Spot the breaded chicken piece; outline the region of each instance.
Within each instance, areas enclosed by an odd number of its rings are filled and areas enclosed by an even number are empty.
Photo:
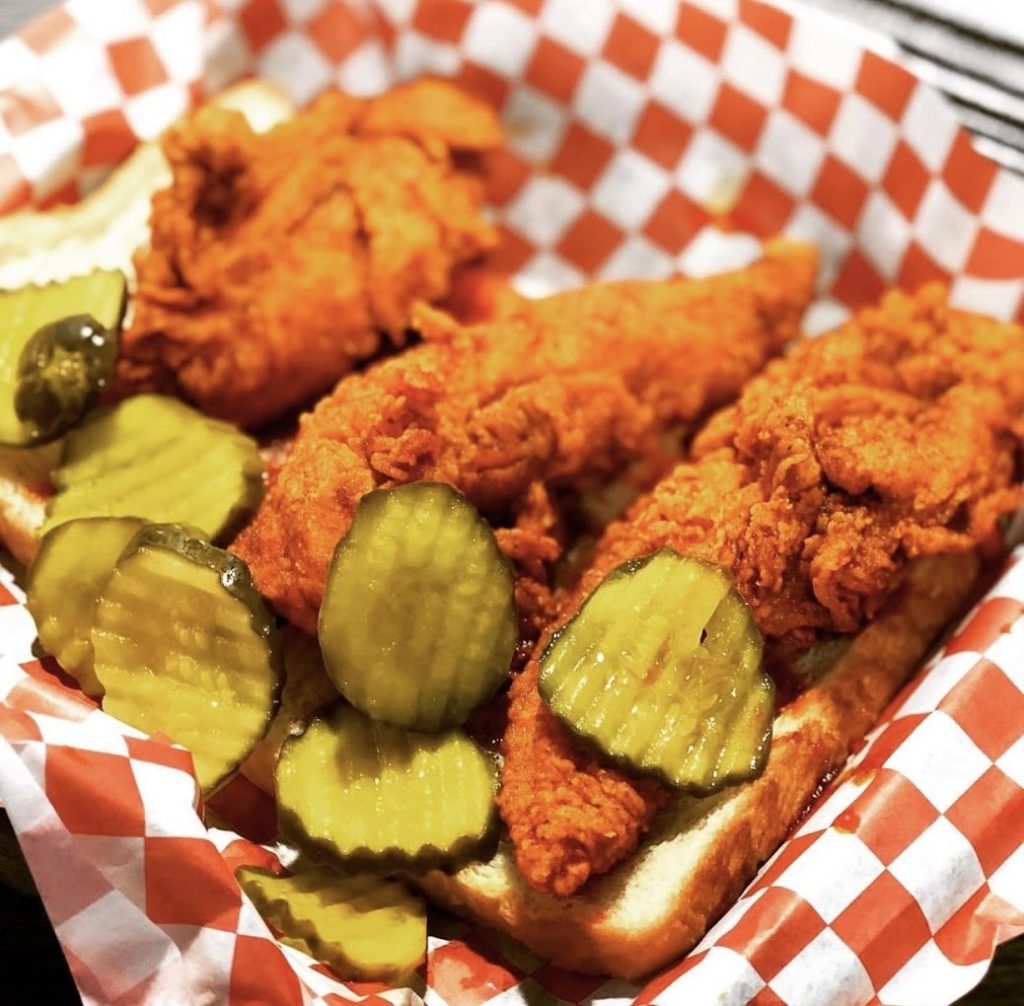
[[[488,263],[461,268],[453,275],[451,288],[447,297],[437,306],[463,324],[470,325],[491,321],[523,310],[530,302],[515,291],[508,275],[496,271]]]
[[[291,121],[256,135],[238,112],[206,107],[169,133],[163,143],[173,174],[172,186],[153,197],[151,246],[137,254],[138,287],[133,318],[122,339],[117,378],[120,394],[149,389],[182,396],[206,413],[248,426],[261,426],[329,389],[341,375],[388,344],[404,344],[412,302],[446,296],[454,269],[493,246],[495,234],[482,218],[483,183],[467,157],[499,144],[501,135],[491,109],[443,82],[424,80],[367,101],[329,92]]]
[[[289,456],[254,519],[233,546],[251,568],[259,588],[279,612],[307,631],[314,632],[329,561],[362,496],[376,488],[421,480],[437,480],[456,486],[498,527],[499,543],[520,574],[517,596],[528,637],[536,620],[550,617],[545,569],[559,556],[558,516],[548,497],[551,490],[580,490],[612,476],[633,460],[655,450],[658,433],[673,423],[689,423],[735,395],[744,381],[794,336],[810,296],[816,260],[809,247],[780,243],[751,268],[702,281],[630,282],[600,285],[534,302],[507,299],[498,319],[467,328],[425,307],[413,315],[425,343],[346,379],[304,419]]]
[[[500,806],[524,877],[535,887],[565,896],[633,851],[670,792],[650,781],[635,781],[582,750],[542,702],[537,689],[540,653],[553,631],[573,616],[585,598],[619,563],[666,547],[729,567],[767,642],[766,657],[784,667],[824,635],[855,633],[869,621],[901,581],[910,561],[918,557],[1001,546],[1000,523],[1021,504],[1021,465],[1024,442],[1024,329],[948,309],[943,288],[932,286],[912,297],[896,292],[831,335],[805,342],[749,383],[739,401],[714,416],[693,442],[692,460],[683,463],[602,536],[594,563],[564,600],[511,693]]]

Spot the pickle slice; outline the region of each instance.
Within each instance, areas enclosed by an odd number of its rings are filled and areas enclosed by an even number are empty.
[[[318,645],[315,640],[291,626],[286,626],[281,634],[283,648],[284,680],[279,707],[267,733],[258,743],[241,768],[242,774],[270,795],[274,794],[274,770],[282,745],[293,731],[300,731],[318,710],[338,699],[338,692],[325,670]]]
[[[21,447],[55,438],[78,422],[92,406],[113,374],[120,325],[126,305],[126,284],[122,273],[114,271],[97,271],[59,283],[0,292],[0,443]]]
[[[664,549],[653,555],[629,562],[612,572],[587,599],[576,616],[555,636],[542,656],[539,685],[542,698],[563,722],[612,758],[636,769],[652,772],[670,784],[701,795],[759,775],[766,761],[772,727],[774,686],[762,667],[762,640],[749,611],[723,568]]]
[[[44,531],[70,519],[89,516],[135,516],[157,523],[171,523],[198,527],[213,540],[225,539],[259,503],[262,493],[262,462],[255,442],[229,424],[210,419],[175,399],[146,393],[95,412],[65,437],[60,463],[53,477],[57,492],[48,505]]]
[[[275,773],[280,831],[314,856],[320,853],[349,865],[367,865],[378,869],[448,865],[487,852],[495,836],[496,765],[465,735],[455,730],[439,734],[418,734],[373,721],[349,706],[340,703],[330,714],[313,720],[301,736],[289,739],[282,749]]]
[[[427,924],[425,904],[401,883],[368,876],[343,876],[329,867],[320,867],[283,878],[263,868],[243,866],[236,870],[236,879],[259,913],[278,934],[281,941],[330,966],[345,980],[393,982],[413,972],[424,959],[426,952]]]
[[[192,751],[198,781],[203,791],[210,791],[236,768],[265,733],[275,710],[282,673],[278,632],[242,560],[188,534],[183,529],[163,524],[144,527],[123,552],[97,602],[91,635],[95,675],[104,690],[103,710],[148,733],[161,732]]]
[[[145,524],[137,518],[92,518],[70,521],[55,528],[44,536],[29,570],[27,586],[27,606],[36,623],[39,642],[78,683],[86,694],[98,698],[103,690],[93,670],[93,652],[90,634],[97,599],[121,554]]]
[[[15,410],[35,442],[45,442],[54,439],[78,423],[95,404],[113,376],[117,356],[119,335],[101,325],[90,315],[82,314],[61,319],[40,328],[26,344],[19,358]]]
[[[373,719],[418,730],[437,730],[463,723],[476,707],[494,695],[506,678],[517,641],[517,625],[511,568],[499,549],[491,528],[460,493],[448,485],[422,482],[373,492],[362,499],[350,528],[335,550],[319,618],[319,637],[328,672],[346,699]]]

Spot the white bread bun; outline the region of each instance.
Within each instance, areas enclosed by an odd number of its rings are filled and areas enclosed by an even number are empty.
[[[56,459],[54,449],[22,450],[0,447],[0,546],[6,548],[21,564],[29,564],[37,548],[39,532],[45,518],[45,504],[49,494],[48,486],[50,472]]]
[[[506,839],[490,862],[469,864],[452,875],[436,870],[417,880],[431,900],[460,915],[508,933],[554,963],[578,971],[638,980],[691,950],[711,924],[735,901],[761,864],[775,851],[805,811],[821,781],[844,764],[853,745],[867,734],[903,682],[917,668],[942,629],[968,604],[975,590],[980,564],[973,554],[919,560],[881,614],[861,632],[817,683],[784,709],[774,723],[771,753],[762,777],[705,799],[681,798],[659,817],[637,854],[566,899],[532,890],[521,877]]]

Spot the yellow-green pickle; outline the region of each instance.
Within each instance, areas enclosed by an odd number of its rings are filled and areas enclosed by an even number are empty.
[[[374,719],[417,730],[436,731],[465,722],[474,709],[494,695],[506,679],[518,638],[513,575],[490,527],[462,495],[446,484],[423,482],[372,492],[362,499],[350,529],[337,546],[329,572],[318,631],[326,667],[340,692],[355,706]]]
[[[39,642],[79,684],[85,693],[95,698],[102,697],[103,690],[94,672],[91,633],[97,599],[110,577],[120,555],[143,527],[144,521],[131,517],[97,517],[69,521],[59,525],[45,534],[29,570],[27,588],[27,607],[36,624]]]
[[[54,439],[79,422],[97,401],[113,375],[118,348],[120,327],[127,301],[125,277],[117,271],[96,271],[64,282],[0,292],[0,445],[28,446]]]
[[[156,523],[174,523],[199,528],[213,541],[225,540],[256,507],[262,495],[262,462],[256,442],[229,424],[208,418],[176,399],[144,393],[93,413],[67,434],[53,480],[58,492],[48,503],[45,530],[71,519],[89,516],[137,516]]]
[[[539,686],[544,701],[568,727],[612,758],[636,769],[655,774],[670,784],[701,795],[759,775],[767,758],[774,708],[774,686],[762,666],[763,643],[749,610],[733,587],[728,572],[717,566],[664,549],[652,555],[625,563],[607,577],[554,638],[542,657]]]
[[[104,693],[103,710],[148,733],[162,733],[191,750],[198,780],[203,791],[211,791],[235,770],[269,728],[277,703],[282,674],[279,636],[271,616],[253,584],[247,567],[240,559],[171,525],[145,526],[123,552],[97,600],[91,632],[95,675]]]
[[[344,876],[325,866],[284,877],[258,867],[241,867],[235,872],[242,888],[269,925],[280,934],[280,940],[333,967],[344,980],[397,982],[409,975],[425,959],[427,932],[425,904],[401,883],[368,876]]]
[[[313,720],[302,734],[284,743],[275,774],[280,833],[314,858],[383,872],[455,864],[474,856],[486,856],[496,843],[496,767],[491,759],[458,729],[438,734],[415,733],[375,722],[347,705],[338,704],[331,712]]]

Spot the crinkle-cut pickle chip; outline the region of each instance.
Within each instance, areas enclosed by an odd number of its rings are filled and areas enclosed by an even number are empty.
[[[664,549],[624,564],[610,574],[587,599],[576,616],[554,637],[542,657],[539,686],[544,701],[567,726],[613,759],[635,769],[656,774],[669,784],[701,795],[759,775],[767,758],[773,717],[774,691],[772,680],[762,669],[762,640],[748,608],[733,587],[729,573],[720,567]]]
[[[328,673],[347,700],[374,719],[412,729],[432,731],[464,723],[475,708],[493,696],[506,678],[518,637],[512,570],[498,547],[493,531],[461,493],[446,484],[423,482],[372,492],[362,499],[351,526],[336,548],[319,617],[318,633]]]
[[[40,328],[25,345],[19,358],[17,386],[15,396],[15,411],[35,443],[44,443],[56,438],[78,423],[96,403],[114,375],[119,343],[119,333],[106,329],[89,314],[79,314],[60,319]]]
[[[283,650],[284,680],[279,707],[267,733],[258,743],[242,767],[242,774],[270,795],[274,794],[274,770],[282,745],[293,731],[300,730],[317,711],[338,700],[338,691],[326,672],[316,640],[291,626],[286,626],[281,634]]]
[[[126,303],[126,282],[120,271],[96,271],[58,283],[0,291],[0,444],[25,447],[59,435],[86,413],[111,375],[116,354],[117,338]],[[77,339],[74,328],[59,323],[74,316],[88,316],[96,323],[90,335]],[[26,346],[34,347],[26,354]]]
[[[230,424],[210,419],[185,404],[166,396],[143,394],[95,412],[65,437],[60,463],[53,476],[57,492],[48,505],[44,531],[71,519],[89,516],[135,516],[157,523],[179,524],[199,528],[213,540],[225,539],[258,504],[262,494],[262,463],[256,443]]]
[[[285,742],[275,772],[280,832],[315,857],[324,855],[345,865],[377,869],[416,868],[454,864],[489,851],[496,836],[495,791],[498,783],[494,762],[458,729],[438,734],[416,733],[373,721],[354,708],[341,703],[327,715],[313,720],[302,735]]]
[[[243,866],[235,871],[241,887],[268,924],[281,935],[280,940],[331,966],[345,980],[392,982],[411,974],[424,959],[426,954],[427,922],[424,902],[400,883],[365,875],[345,876],[326,866],[283,877],[263,868]]]
[[[86,694],[99,699],[103,690],[93,670],[93,651],[90,632],[98,598],[121,554],[144,526],[144,521],[131,517],[100,517],[69,521],[54,528],[44,536],[28,573],[27,592],[27,608],[35,620],[39,642],[78,683]]]
[[[268,729],[275,710],[281,678],[279,635],[243,561],[170,525],[145,526],[123,553],[98,599],[91,632],[95,675],[104,691],[103,708],[109,714],[148,733],[163,733],[192,752],[197,778],[204,792],[209,792],[234,771]]]

